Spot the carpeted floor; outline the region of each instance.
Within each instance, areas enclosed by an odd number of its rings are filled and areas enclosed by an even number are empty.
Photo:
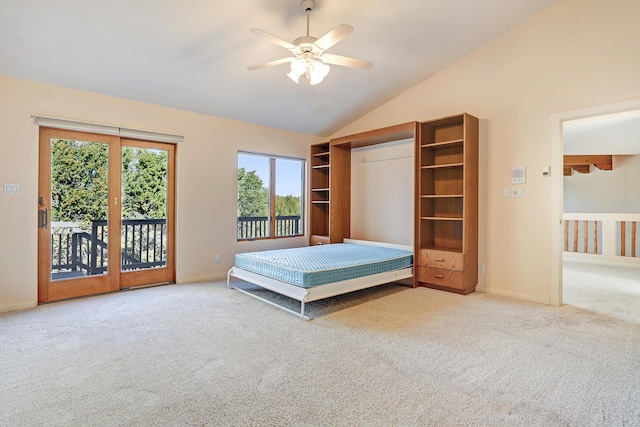
[[[564,261],[563,266],[563,303],[571,305],[608,316],[640,324],[640,269],[631,267],[620,267],[588,263],[570,262]]]
[[[0,314],[0,426],[84,425],[99,426],[580,426],[640,426],[640,324],[569,306],[552,307],[479,293],[464,296],[422,288],[416,290],[389,284],[308,305],[307,313],[316,318],[309,323],[215,282],[157,287],[45,305],[30,310]]]

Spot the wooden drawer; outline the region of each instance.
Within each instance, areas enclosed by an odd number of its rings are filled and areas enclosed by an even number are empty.
[[[328,244],[330,243],[329,238],[330,237],[326,236],[312,235],[310,238],[310,246]]]
[[[464,290],[464,274],[463,272],[427,267],[419,266],[417,270],[417,277],[419,282],[421,282],[460,290]]]
[[[463,267],[464,255],[460,253],[436,250],[424,249],[420,249],[418,255],[418,265],[449,270],[459,271],[463,271]]]

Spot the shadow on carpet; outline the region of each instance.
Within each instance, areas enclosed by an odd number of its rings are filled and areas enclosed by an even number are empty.
[[[399,283],[393,282],[365,289],[360,290],[311,302],[305,303],[305,315],[312,319],[324,316],[353,307],[409,289],[410,286]],[[237,280],[232,282],[232,286],[243,290],[287,309],[300,313],[301,303],[296,300],[242,280]],[[279,308],[273,307],[274,311]]]

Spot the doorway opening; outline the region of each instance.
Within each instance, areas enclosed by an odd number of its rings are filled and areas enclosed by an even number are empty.
[[[629,194],[637,190],[627,184],[640,176],[640,140],[637,136],[640,129],[640,100],[627,101],[552,115],[552,146],[555,171],[565,171],[555,174],[553,203],[557,203],[560,221],[553,221],[554,243],[551,284],[551,300],[554,305],[568,304],[631,321],[640,321],[640,313],[634,307],[640,306],[640,271],[638,238],[635,230],[640,220],[640,194]],[[586,165],[576,166],[577,158],[585,160]],[[601,159],[606,154],[610,159],[608,165]]]

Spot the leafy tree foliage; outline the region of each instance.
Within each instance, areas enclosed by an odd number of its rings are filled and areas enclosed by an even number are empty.
[[[255,170],[247,172],[244,167],[239,168],[237,177],[238,181],[238,199],[237,203],[238,213],[238,217],[244,217],[267,216],[269,205],[269,194],[268,190],[264,185],[262,180],[257,174]]]
[[[107,218],[108,176],[108,145],[101,143],[85,142],[69,140],[56,139],[52,141],[51,179],[52,185],[52,221],[79,221],[86,222]]]
[[[131,147],[123,147],[122,160],[122,184],[123,188],[122,217],[128,219],[157,219],[166,217],[167,189],[167,173],[168,153],[163,150],[140,149]]]
[[[108,200],[108,186],[109,149],[108,144],[57,139],[52,142],[51,172],[52,176],[52,220],[88,223],[94,220],[103,220],[107,218]],[[167,152],[163,150],[153,150],[124,147],[122,158],[122,187],[124,191],[122,203],[122,217],[127,219],[158,218],[166,218],[167,178]]]
[[[276,216],[300,216],[301,210],[300,202],[300,198],[292,195],[285,196],[276,196]]]

